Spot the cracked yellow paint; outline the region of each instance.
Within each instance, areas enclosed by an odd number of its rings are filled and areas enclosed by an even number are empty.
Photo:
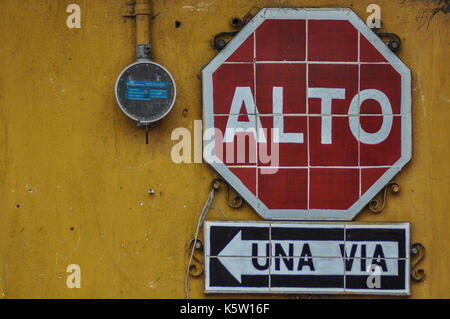
[[[186,245],[194,233],[198,216],[210,190],[210,182],[217,175],[205,164],[174,164],[171,160],[171,132],[176,127],[188,127],[193,135],[193,121],[201,118],[201,82],[197,75],[216,54],[210,44],[214,34],[231,29],[230,20],[235,16],[242,17],[254,6],[348,6],[365,20],[368,14],[365,8],[373,1],[314,0],[271,1],[219,0],[210,1],[166,0],[153,1],[150,36],[155,61],[167,67],[174,76],[178,90],[177,102],[170,114],[150,130],[150,145],[145,145],[145,133],[121,112],[114,98],[114,82],[120,71],[135,59],[135,21],[121,16],[122,0],[3,0],[0,18],[0,298],[183,298],[187,258]],[[366,210],[357,217],[356,221],[410,221],[412,225],[412,240],[422,242],[428,253],[420,266],[427,272],[425,282],[412,284],[412,297],[450,297],[450,222],[448,206],[450,171],[449,99],[449,16],[439,12],[427,23],[438,1],[379,0],[384,30],[398,34],[403,42],[399,56],[413,71],[413,159],[397,178],[402,190],[398,196],[390,198],[382,214],[373,214]],[[207,218],[211,220],[258,220],[257,216],[248,206],[236,211],[227,206],[221,189]],[[81,289],[69,289],[66,285],[66,266],[77,263],[81,268]],[[66,7],[73,2],[81,6],[81,29],[68,29]],[[195,298],[212,297],[203,295],[203,279],[190,278],[190,296]]]

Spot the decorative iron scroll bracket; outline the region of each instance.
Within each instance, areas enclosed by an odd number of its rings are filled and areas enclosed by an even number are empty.
[[[189,264],[189,268],[188,272],[190,276],[195,277],[200,277],[204,272],[204,267],[203,263],[200,258],[195,255],[203,255],[204,246],[201,240],[197,239],[197,232],[196,236],[189,241],[186,247],[187,251],[191,253],[191,259]],[[228,206],[235,209],[240,208],[243,204],[243,199],[235,192],[231,197],[230,194],[229,186],[223,179],[217,178],[212,181],[211,186],[212,192],[207,202],[210,205],[214,199],[214,193],[220,190],[221,183],[225,185],[226,192],[225,195]],[[209,206],[206,206],[206,212],[204,207],[201,217],[200,218],[199,225],[201,225],[204,219],[209,208]]]
[[[401,41],[400,37],[393,33],[383,32],[378,32],[380,33],[376,33],[381,39],[386,38],[387,38],[391,39],[384,43],[389,47],[389,48],[392,52],[397,53],[400,49],[401,45]]]
[[[215,178],[212,183],[212,187],[217,191],[220,189],[220,185],[221,183],[225,185],[226,195],[225,193],[227,205],[232,208],[237,209],[243,206],[243,200],[241,196],[236,193],[234,193],[230,198],[230,188],[228,184],[223,180],[219,178]]]
[[[415,261],[411,264],[411,279],[417,282],[421,282],[424,281],[425,277],[425,272],[423,268],[416,269],[418,265],[423,259],[425,256],[425,252],[426,252],[425,248],[421,243],[417,242],[411,245],[411,254],[417,257],[415,257]]]
[[[228,42],[224,39],[229,38],[231,38],[238,33],[240,29],[248,23],[254,15],[259,9],[258,7],[252,7],[246,14],[242,19],[236,17],[231,20],[231,24],[232,28],[236,29],[236,31],[222,32],[221,32],[214,36],[212,43],[212,46],[215,50],[220,51],[226,46]]]
[[[237,31],[232,31],[230,32],[222,32],[217,34],[213,39],[212,46],[215,50],[220,51],[227,45],[227,40],[226,42],[225,37],[229,37],[231,38],[239,32]]]
[[[196,253],[202,256],[204,248],[202,241],[198,239],[193,238],[188,242],[187,247],[187,252],[191,252],[194,244],[195,242],[194,254],[193,254],[191,263],[189,266],[189,272],[190,276],[195,277],[200,277],[204,272],[204,268],[203,263],[198,257],[197,259]]]
[[[379,213],[384,210],[385,207],[387,202],[387,194],[389,189],[392,194],[396,194],[400,191],[400,187],[398,183],[394,181],[392,181],[385,186],[383,190],[383,194],[381,199],[374,199],[370,201],[368,207],[371,212],[375,213]]]

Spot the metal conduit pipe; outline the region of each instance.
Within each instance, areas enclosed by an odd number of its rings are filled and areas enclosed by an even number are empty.
[[[136,0],[135,6],[136,26],[136,61],[148,60],[152,59],[151,58],[150,32],[150,17],[151,13],[150,6],[150,0]]]

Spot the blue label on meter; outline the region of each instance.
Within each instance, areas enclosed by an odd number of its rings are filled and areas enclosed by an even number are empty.
[[[142,100],[163,99],[168,99],[167,87],[168,89],[168,82],[150,81],[127,80],[127,99],[132,100]]]

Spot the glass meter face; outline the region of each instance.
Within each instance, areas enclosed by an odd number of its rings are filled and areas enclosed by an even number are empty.
[[[158,121],[168,114],[174,104],[176,97],[176,87],[172,75],[163,67],[155,62],[147,61],[134,63],[126,67],[121,73],[116,81],[115,92],[117,101],[120,107],[125,114],[140,124],[145,125]]]

